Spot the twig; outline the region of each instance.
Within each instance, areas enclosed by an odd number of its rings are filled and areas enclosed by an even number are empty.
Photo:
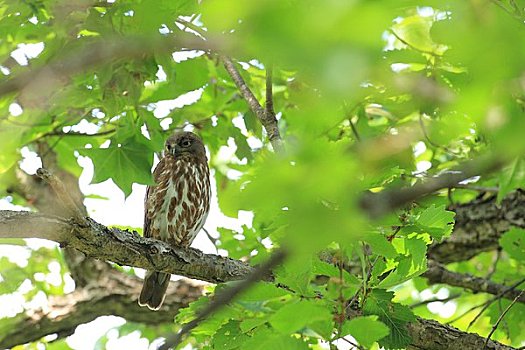
[[[468,184],[457,184],[451,187],[452,188],[465,189],[474,191],[483,192],[498,193],[500,188],[496,187],[489,187],[479,186]]]
[[[520,293],[507,307],[500,316],[496,322],[492,327],[492,329],[485,341],[484,345],[482,349],[485,350],[491,337],[496,330],[499,324],[503,319],[510,309],[525,292],[525,289],[520,292]]]
[[[520,14],[514,13],[512,12],[503,5],[500,1],[496,0],[491,0],[491,2],[500,8],[509,15],[516,20],[521,24],[523,24],[523,21],[522,16],[518,15]]]
[[[75,222],[83,226],[87,226],[87,221],[82,212],[78,207],[74,201],[70,196],[66,188],[62,182],[56,176],[52,174],[44,168],[39,168],[36,173],[40,178],[50,185],[53,190],[57,196],[61,204],[64,208],[72,217]]]
[[[105,131],[92,134],[70,131],[71,132],[53,131],[43,134],[42,137],[49,136],[80,136],[93,137],[107,135],[116,132],[116,129],[110,129],[112,130],[107,130]]]
[[[266,68],[266,78],[265,82],[266,86],[265,103],[265,110],[266,118],[271,118],[271,117],[275,118],[275,115],[273,103],[273,64],[269,63]]]
[[[439,149],[443,149],[446,152],[454,156],[458,156],[460,154],[457,152],[455,152],[449,149],[448,147],[440,145],[432,141],[429,136],[423,119],[423,114],[419,112],[419,121],[420,127],[423,133],[423,135],[427,142],[432,146]]]
[[[462,295],[458,293],[459,294],[453,294],[446,298],[433,298],[426,300],[421,301],[413,304],[409,306],[411,309],[426,305],[430,303],[436,302],[440,302],[445,303],[452,300],[459,298]]]
[[[276,119],[274,113],[267,113],[263,108],[240,74],[232,60],[228,57],[224,55],[220,57],[228,74],[229,74],[239,90],[242,96],[246,101],[253,112],[262,124],[275,151],[278,152],[282,151],[281,138]],[[270,74],[270,80],[271,78],[271,72]]]
[[[213,300],[203,309],[198,314],[193,320],[185,324],[178,333],[172,335],[167,338],[165,343],[160,346],[158,350],[167,350],[180,344],[184,336],[210,315],[224,306],[231,301],[242,292],[246,290],[258,281],[265,277],[271,270],[282,262],[286,258],[287,254],[285,250],[280,249],[266,262],[257,268],[243,280],[234,286],[217,294]]]
[[[220,58],[226,70],[236,85],[240,92],[242,97],[246,100],[250,108],[259,120],[263,126],[273,147],[276,152],[281,152],[283,148],[277,121],[273,107],[272,71],[273,69],[273,64],[268,64],[266,68],[266,95],[265,108],[263,108],[238,71],[230,57],[221,54]],[[194,31],[198,34],[205,40],[207,33],[203,28],[196,25],[183,19],[179,18],[175,21]]]
[[[486,276],[485,275],[485,279],[490,280],[497,268],[498,263],[501,257],[502,250],[501,247],[498,247],[493,258],[492,264]]]
[[[491,304],[497,300],[501,299],[506,294],[511,291],[515,289],[520,285],[525,282],[525,279],[522,279],[512,285],[481,305],[480,304],[480,308],[482,305],[483,307],[480,311],[469,324],[467,328],[468,330],[490,306]],[[519,300],[522,294],[523,294],[523,290],[512,300],[516,301]]]

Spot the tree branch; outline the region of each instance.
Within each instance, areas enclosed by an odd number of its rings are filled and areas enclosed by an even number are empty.
[[[366,194],[361,200],[361,206],[363,210],[369,214],[372,218],[376,218],[391,212],[393,210],[403,206],[441,189],[453,187],[460,182],[475,176],[491,172],[501,167],[504,163],[501,158],[492,156],[473,160],[466,162],[459,167],[446,174],[435,177],[419,183],[411,187],[390,189],[374,194],[370,193]]]
[[[456,213],[454,229],[454,233],[444,241],[431,246],[428,253],[428,257],[443,264],[447,263],[467,260],[482,252],[493,250],[499,248],[499,238],[512,227],[525,228],[525,192],[519,190],[509,194],[498,204],[495,195],[488,197],[481,197],[465,204],[455,205],[448,209]]]
[[[115,37],[111,39],[88,41],[88,39],[80,39],[85,45],[73,48],[69,47],[70,51],[66,54],[60,53],[59,57],[40,67],[28,70],[0,83],[0,97],[29,88],[32,94],[42,95],[47,91],[52,91],[65,84],[70,76],[92,68],[105,62],[113,62],[120,59],[144,58],[145,56],[160,52],[170,53],[174,47],[184,47],[199,50],[208,50],[227,49],[228,43],[221,41],[205,41],[193,35],[180,32],[175,36],[169,36],[164,38],[138,37]]]
[[[187,280],[171,281],[166,298],[161,309],[155,313],[138,306],[137,300],[143,281],[138,277],[126,275],[118,271],[114,270],[102,278],[99,288],[81,288],[68,295],[49,297],[49,302],[44,309],[26,311],[9,320],[9,327],[4,327],[5,331],[0,334],[0,349],[9,348],[32,341],[36,341],[49,334],[57,334],[59,339],[72,334],[77,326],[94,320],[98,317],[106,315],[113,315],[120,316],[131,322],[138,322],[153,325],[172,322],[174,314],[202,295],[202,287]]]
[[[486,339],[476,334],[464,332],[450,326],[442,324],[436,321],[418,318],[417,322],[410,323],[407,328],[412,339],[412,344],[406,349],[417,350],[450,350],[454,349],[471,350],[481,350]],[[515,348],[493,341],[489,341],[486,348],[488,350],[515,350]]]
[[[215,283],[240,280],[253,273],[254,269],[243,262],[214,255],[205,254],[195,249],[173,248],[163,242],[141,237],[135,232],[128,232],[117,229],[110,229],[89,219],[89,227],[83,227],[56,217],[28,212],[0,211],[0,237],[41,238],[52,239],[75,248],[94,258],[112,261],[119,264],[157,270],[203,280]],[[413,349],[424,349],[447,350],[451,349],[445,339],[456,342],[464,350],[478,350],[485,340],[480,336],[463,332],[449,326],[442,325],[433,321],[420,319],[409,326]],[[135,293],[139,291],[138,287],[130,293],[132,302],[127,299],[113,299],[113,297],[103,297],[94,300],[90,299],[69,311],[78,310],[78,314],[72,314],[71,318],[66,317],[69,313],[52,315],[42,318],[42,327],[48,330],[49,334],[59,332],[56,321],[65,320],[76,320],[63,329],[71,329],[72,325],[87,322],[99,316],[111,313],[128,317],[122,310],[135,307]],[[513,349],[490,340],[487,349]],[[89,309],[91,304],[99,300],[102,308]],[[37,327],[32,323],[25,323],[33,333]],[[149,323],[150,316],[144,316],[141,320]],[[83,318],[82,314],[89,314],[88,318]],[[45,335],[43,330],[37,337]],[[30,322],[30,318],[26,318],[26,322]],[[28,342],[27,337],[22,342]]]
[[[511,288],[507,285],[499,284],[483,278],[473,276],[468,274],[464,274],[450,271],[443,267],[442,265],[429,261],[429,268],[422,276],[428,279],[429,283],[433,284],[440,283],[463,288],[473,291],[475,293],[482,292],[506,298],[512,300],[518,297],[517,301],[525,304],[525,295],[521,295],[522,291]]]
[[[240,74],[232,60],[226,56],[220,56],[225,68],[238,88],[242,96],[246,101],[252,111],[262,124],[275,151],[278,152],[282,150],[281,138],[275,115],[273,112],[273,102],[268,103],[269,96],[267,96],[267,108],[265,111]],[[266,90],[268,94],[268,78],[267,80]],[[271,84],[271,72],[270,74],[270,86]],[[272,89],[270,88],[270,94]]]
[[[254,269],[243,262],[220,256],[203,253],[196,249],[175,248],[161,241],[142,237],[135,233],[114,228],[110,229],[88,218],[86,226],[82,226],[70,221],[51,216],[28,212],[0,211],[0,237],[31,238],[39,238],[53,240],[64,246],[75,248],[90,257],[119,264],[180,275],[213,283],[218,283],[242,279]]]

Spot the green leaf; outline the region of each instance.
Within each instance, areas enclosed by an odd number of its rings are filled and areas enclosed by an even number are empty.
[[[404,18],[400,21],[392,26],[394,33],[398,36],[406,43],[417,50],[430,53],[431,52],[440,55],[446,51],[446,46],[435,44],[430,35],[430,31],[433,21],[431,17],[413,16]]]
[[[308,350],[308,345],[299,339],[290,337],[291,336],[287,335],[276,333],[265,327],[258,327],[257,331],[254,334],[248,341],[246,341],[243,348],[253,350],[266,350],[270,349],[275,350]]]
[[[310,286],[310,282],[313,276],[312,269],[312,259],[303,257],[295,261],[290,261],[285,264],[276,270],[276,280],[280,283],[290,288],[304,296],[313,295],[313,292]]]
[[[525,163],[521,157],[517,157],[512,163],[511,165],[503,169],[503,171],[499,175],[499,189],[497,197],[497,202],[501,204],[501,201],[507,194],[516,189],[525,185]]]
[[[525,230],[518,228],[512,228],[502,236],[499,241],[502,248],[513,258],[521,261],[525,261]]]
[[[395,258],[398,254],[392,244],[387,239],[384,235],[379,232],[375,231],[370,231],[366,233],[366,234],[363,240],[370,245],[374,253],[383,256],[387,258]]]
[[[99,183],[111,178],[115,183],[124,193],[126,197],[130,195],[133,183],[146,184],[150,185],[154,183],[151,171],[153,160],[153,155],[149,150],[145,151],[144,147],[137,143],[119,144],[112,143],[108,148],[88,149],[84,149],[81,153],[91,158],[94,165],[94,176],[91,183]]]
[[[239,300],[244,301],[265,301],[277,298],[280,298],[289,294],[287,291],[282,288],[278,288],[274,283],[261,282],[244,292],[239,296]]]
[[[175,98],[184,93],[198,89],[202,87],[207,83],[209,78],[206,57],[199,57],[197,58],[191,59],[175,64],[174,68],[175,72],[175,80],[169,80],[148,85],[143,91],[140,102],[145,103],[150,103],[162,100],[170,100]]]
[[[242,348],[243,344],[250,338],[248,336],[240,332],[239,321],[231,320],[220,328],[217,331],[213,336],[212,346],[216,349],[222,349],[226,350],[237,349]]]
[[[389,335],[379,340],[379,345],[384,347],[387,349],[398,349],[406,347],[411,342],[411,338],[408,333],[407,327],[407,323],[415,321],[415,317],[411,310],[407,307],[391,301],[394,293],[379,289],[374,289],[369,295],[363,308],[364,315],[377,315],[379,320],[386,325],[387,325],[390,330]]]
[[[444,205],[437,207],[433,204],[423,211],[419,216],[417,222],[417,226],[424,230],[428,233],[434,238],[439,241],[448,236],[452,233],[454,221],[455,213],[451,211],[447,211]]]
[[[390,329],[382,322],[377,320],[378,316],[360,316],[362,317],[357,317],[349,321],[344,323],[340,336],[352,335],[361,345],[369,349],[373,344],[386,336],[390,333]]]
[[[329,321],[331,317],[331,313],[325,306],[310,300],[303,300],[295,303],[287,304],[278,310],[269,320],[269,321],[273,328],[285,334],[287,334],[299,331],[303,328],[317,321]]]

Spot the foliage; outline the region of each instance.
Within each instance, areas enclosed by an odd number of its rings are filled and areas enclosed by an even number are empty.
[[[428,307],[407,307],[437,293],[443,286],[430,285],[419,276],[427,270],[427,247],[452,235],[455,214],[447,209],[450,203],[471,200],[476,192],[463,188],[440,191],[374,221],[360,206],[361,194],[415,184],[448,172],[468,160],[490,155],[511,164],[501,170],[472,179],[476,186],[500,186],[499,200],[525,183],[522,154],[525,149],[523,107],[524,17],[513,1],[496,1],[508,11],[488,2],[446,1],[340,1],[124,0],[112,2],[50,0],[0,1],[0,67],[5,79],[0,84],[0,197],[31,207],[31,203],[16,194],[23,148],[37,152],[44,143],[56,154],[59,167],[79,177],[82,171],[77,159],[87,156],[94,165],[93,183],[111,180],[129,197],[133,184],[152,184],[151,169],[168,133],[181,128],[192,129],[202,137],[209,151],[210,165],[217,183],[216,191],[221,212],[236,219],[240,210],[254,212],[253,222],[238,232],[220,227],[216,246],[235,258],[260,264],[277,246],[293,247],[291,257],[276,272],[276,281],[286,289],[262,282],[200,324],[185,341],[198,349],[317,349],[323,341],[335,344],[344,337],[366,348],[402,349],[411,342],[405,326],[418,316],[456,322],[452,324],[465,330],[469,321],[457,317],[481,300],[479,295],[464,293],[455,302],[446,304],[453,312],[445,316]],[[59,262],[61,276],[67,271],[59,248],[29,250],[26,267],[0,257],[1,294],[21,292],[28,301],[41,291],[47,296],[64,294],[64,278],[57,284],[45,282],[51,262]],[[265,131],[221,63],[220,54],[231,55],[247,84],[264,106],[266,69],[273,63],[273,101],[286,151],[280,155],[273,152]],[[523,277],[523,230],[512,229],[501,240],[503,252],[492,280],[511,283]],[[506,317],[508,326],[496,332],[492,338],[519,346],[524,340],[521,305],[512,308]],[[481,275],[491,267],[491,253],[449,266],[452,270]],[[469,330],[485,335],[507,304],[489,306],[486,318],[478,319]],[[188,323],[210,298],[208,294],[177,314],[177,323]],[[149,341],[160,336],[144,325],[126,324],[120,331],[140,330]],[[13,52],[31,46],[44,49],[33,56],[14,60]],[[347,301],[354,299],[364,314],[347,320]],[[8,89],[13,79],[31,70],[38,72],[29,81]],[[320,260],[318,253],[327,248],[333,253],[333,264]],[[100,43],[124,43],[120,50],[112,51]],[[0,329],[10,326],[10,318],[0,319]],[[67,348],[63,342],[46,344],[50,348]],[[31,288],[19,287],[28,279]]]

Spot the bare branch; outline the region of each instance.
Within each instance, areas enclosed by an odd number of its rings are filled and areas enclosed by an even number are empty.
[[[498,326],[508,312],[521,297],[522,297],[525,292],[525,290],[522,290],[507,307],[502,313],[499,317],[495,324],[492,327],[491,331],[487,337],[483,346],[483,350],[488,348],[487,347],[491,337],[496,330]]]
[[[275,151],[278,152],[282,150],[281,138],[276,119],[274,113],[268,112],[263,108],[240,74],[232,60],[226,56],[220,56],[225,68],[238,88],[242,96],[246,101],[252,111],[259,120],[265,129],[269,139]],[[270,102],[270,106],[273,112],[273,102]],[[267,93],[268,91],[268,79],[267,81]],[[271,80],[271,72],[270,74],[270,82]]]

